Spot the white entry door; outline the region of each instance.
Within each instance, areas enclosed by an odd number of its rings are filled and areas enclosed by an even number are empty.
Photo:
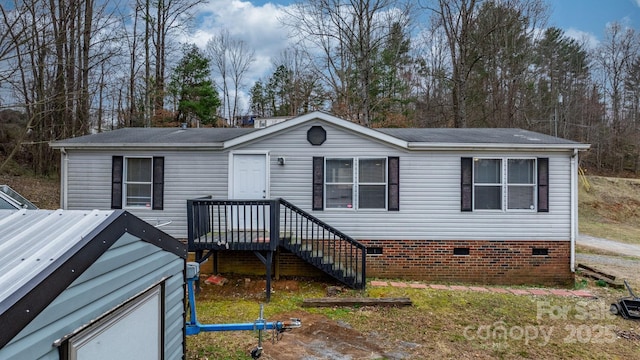
[[[269,196],[267,186],[267,154],[233,154],[233,166],[232,177],[230,180],[232,189],[231,194],[231,200],[260,200],[265,199]],[[260,206],[253,206],[235,207],[231,214],[231,227],[235,229],[251,229],[255,230],[264,228],[265,224],[269,224],[269,208],[265,205]]]
[[[233,154],[233,178],[231,179],[233,192],[231,198],[235,200],[252,200],[263,199],[267,197],[267,179],[266,168],[267,158],[266,154]]]

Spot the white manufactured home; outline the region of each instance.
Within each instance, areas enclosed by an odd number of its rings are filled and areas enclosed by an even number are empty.
[[[181,359],[185,353],[185,288],[186,246],[175,239],[123,210],[0,210],[0,325],[0,360],[41,359],[154,359]]]
[[[493,283],[528,283],[567,284],[572,280],[574,246],[577,233],[577,187],[578,153],[589,145],[520,129],[370,129],[322,112],[314,112],[262,129],[206,128],[130,128],[53,142],[51,146],[61,151],[61,208],[66,209],[125,209],[149,222],[169,224],[162,228],[176,238],[189,239],[189,247],[201,261],[212,258],[217,270],[246,272],[250,260],[241,253],[252,250],[268,268],[282,274],[310,271],[305,262],[319,268],[340,269],[345,277],[350,272],[335,264],[336,258],[354,258],[333,240],[336,236],[354,245],[363,262],[355,261],[368,276]],[[251,227],[251,235],[243,242],[270,244],[265,247],[239,245],[235,231]],[[225,203],[231,200],[267,200],[278,199],[279,203]],[[269,205],[264,220],[254,210]],[[190,203],[188,212],[186,200],[207,198],[209,202]],[[210,246],[202,246],[203,235],[211,234]],[[315,227],[313,233],[303,230],[299,222]],[[310,252],[309,246],[327,246]]]

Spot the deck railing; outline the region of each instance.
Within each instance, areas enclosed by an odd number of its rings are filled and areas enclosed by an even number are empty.
[[[284,248],[347,285],[354,288],[364,288],[366,281],[366,247],[350,237],[303,210],[283,199],[259,200],[215,200],[209,197],[187,201],[188,239],[189,250],[201,254],[205,251],[234,250],[275,251],[280,245]]]
[[[266,250],[275,251],[279,244],[278,220],[279,216],[279,200],[214,200],[210,198],[201,198],[187,201],[188,241],[189,251],[208,250],[221,250],[225,249],[236,250]]]

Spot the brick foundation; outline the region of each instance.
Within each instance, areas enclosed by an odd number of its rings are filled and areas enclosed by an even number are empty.
[[[377,248],[382,250],[382,254],[367,255],[367,277],[396,278],[443,282],[455,282],[514,285],[521,284],[559,285],[568,286],[573,285],[574,275],[570,270],[570,241],[455,241],[371,240],[361,242],[369,248]],[[454,255],[454,248],[464,254],[468,248],[468,255]],[[535,248],[537,253],[546,251],[547,255],[532,255]]]
[[[455,282],[511,285],[526,284],[573,286],[574,275],[570,270],[570,243],[566,241],[439,241],[413,240],[360,240],[369,248],[376,248],[381,254],[367,254],[367,277],[431,281],[438,282]],[[220,251],[218,255],[218,272],[251,275],[265,275],[265,267],[252,252],[242,252]],[[325,277],[326,275],[289,252],[279,251],[274,258],[273,276],[288,276]],[[213,273],[213,262],[211,258],[201,266],[201,274]],[[457,252],[469,255],[454,255],[454,248]],[[534,255],[534,249],[539,253],[543,255]]]
[[[265,266],[256,256],[253,252],[247,251],[220,251],[218,254],[218,272],[236,274],[265,276]],[[319,278],[324,278],[328,275],[289,252],[278,251],[274,256],[272,271],[273,276],[301,276]],[[200,266],[200,272],[203,274],[213,274],[213,256]],[[193,261],[194,257],[193,253],[189,253],[189,261]]]

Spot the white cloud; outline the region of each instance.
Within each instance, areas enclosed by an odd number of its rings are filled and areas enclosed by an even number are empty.
[[[202,6],[196,20],[196,30],[190,34],[186,40],[195,43],[200,47],[204,46],[209,39],[223,30],[227,30],[231,37],[245,41],[249,48],[254,50],[256,55],[256,63],[262,72],[266,69],[260,64],[264,61],[270,62],[271,58],[277,55],[289,45],[286,31],[278,21],[278,17],[282,15],[283,7],[268,3],[261,6],[256,6],[246,1],[235,0],[231,1],[225,0],[212,0]]]
[[[574,39],[583,44],[589,49],[593,49],[597,47],[600,41],[596,35],[592,33],[587,32],[573,28],[569,28],[565,30],[565,35],[569,37]]]
[[[245,80],[246,90],[239,93],[241,98],[239,104],[242,111],[248,111],[249,100],[246,93],[256,80],[268,77],[272,71],[272,59],[278,55],[289,46],[287,32],[277,19],[283,15],[283,6],[270,3],[258,6],[248,1],[236,0],[210,0],[209,2],[200,6],[196,15],[196,23],[193,31],[186,36],[182,41],[193,43],[203,49],[210,38],[224,30],[228,31],[229,35],[236,39],[243,40],[249,48],[255,51],[255,61],[247,73]]]

